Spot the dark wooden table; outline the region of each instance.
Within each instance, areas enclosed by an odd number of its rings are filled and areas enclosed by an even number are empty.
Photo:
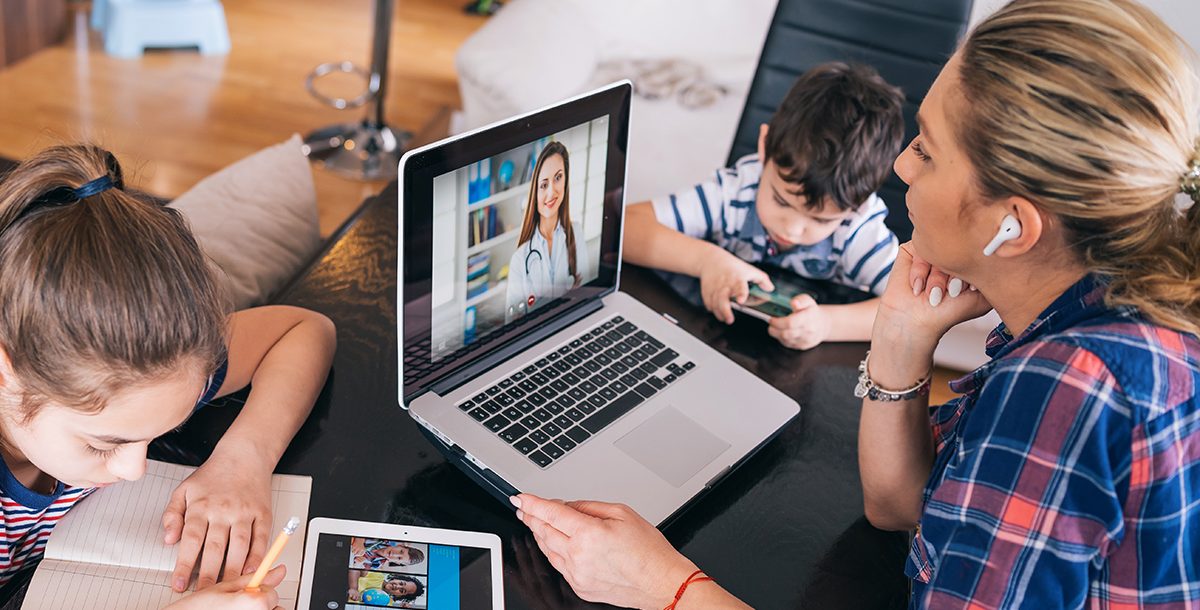
[[[664,531],[671,542],[729,590],[756,608],[904,608],[908,586],[902,572],[907,536],[875,530],[864,520],[856,457],[859,403],[850,395],[864,344],[831,344],[806,352],[787,351],[767,336],[763,323],[747,318],[727,327],[673,293],[653,273],[628,266],[622,274],[622,289],[678,319],[683,327],[801,403],[802,414],[774,441]],[[396,201],[394,184],[362,208],[313,265],[280,295],[277,302],[310,308],[330,316],[338,326],[338,349],[331,376],[310,417],[281,461],[278,471],[313,476],[310,516],[372,520],[494,532],[504,541],[505,583],[509,609],[585,607],[547,563],[508,506],[498,503],[442,458],[397,403],[396,278]],[[198,464],[237,413],[235,407],[203,410],[181,432],[156,446],[155,456]]]
[[[849,394],[865,344],[831,344],[806,352],[787,351],[767,336],[762,322],[744,318],[727,328],[670,291],[653,273],[627,266],[621,287],[658,310],[674,315],[686,329],[800,402],[803,411],[779,437],[665,530],[666,537],[721,584],[756,608],[904,608],[908,584],[902,573],[907,536],[875,530],[864,520],[855,451],[859,403]],[[330,315],[338,327],[338,350],[329,381],[309,418],[281,462],[278,471],[314,477],[310,515],[373,520],[495,532],[503,541],[508,608],[584,608],[544,559],[510,509],[482,491],[441,457],[397,404],[395,297],[396,263],[396,201],[394,185],[366,203],[311,266],[276,299]],[[198,465],[236,415],[237,396],[224,408],[205,408],[181,431],[154,444],[151,457]],[[10,165],[0,159],[0,175]]]

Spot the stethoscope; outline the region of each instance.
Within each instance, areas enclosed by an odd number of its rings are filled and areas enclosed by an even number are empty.
[[[532,239],[529,243],[529,252],[527,252],[524,263],[525,275],[526,281],[530,281],[530,261],[535,254],[540,265],[544,265],[544,258],[540,250],[534,247]],[[525,303],[517,305],[510,306],[510,315],[515,314],[522,314],[534,305],[537,298],[535,294],[530,294],[527,298]]]
[[[532,256],[536,255],[539,263],[544,264],[544,259],[540,251],[532,245],[532,240],[530,240],[530,249],[525,258],[525,273],[527,277],[530,272],[530,260]]]

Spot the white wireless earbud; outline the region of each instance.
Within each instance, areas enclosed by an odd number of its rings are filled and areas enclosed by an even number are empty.
[[[1021,234],[1021,225],[1015,216],[1011,215],[1006,215],[1003,220],[999,229],[991,241],[987,244],[983,250],[984,256],[991,256],[1003,244],[1011,240],[1019,238]]]

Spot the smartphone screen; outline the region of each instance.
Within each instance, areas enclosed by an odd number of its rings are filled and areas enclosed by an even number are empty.
[[[748,309],[752,309],[771,317],[785,317],[791,314],[790,299],[780,294],[764,291],[755,285],[751,285],[749,295],[746,300],[741,306]]]

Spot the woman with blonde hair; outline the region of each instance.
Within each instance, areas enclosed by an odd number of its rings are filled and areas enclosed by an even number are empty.
[[[577,240],[576,235],[580,231],[570,218],[569,155],[566,147],[560,142],[554,141],[547,144],[538,157],[534,169],[532,182],[515,251],[510,260],[506,300],[506,318],[510,320],[520,316],[547,300],[559,297],[571,289],[579,286],[590,273],[584,242]]]
[[[913,608],[1195,608],[1200,601],[1200,406],[1200,192],[1200,86],[1188,47],[1156,15],[1132,0],[1016,0],[978,25],[944,69],[920,107],[920,134],[894,165],[910,187],[906,200],[915,227],[912,242],[903,246],[876,318],[871,346],[856,393],[865,399],[860,425],[859,460],[867,518],[880,529],[917,530],[905,571],[913,580]],[[743,608],[742,603],[708,581],[651,526],[623,507],[594,503],[561,504],[523,494],[513,499],[551,562],[584,598],[643,608]],[[986,342],[991,361],[951,385],[961,396],[942,406],[927,405],[933,351],[948,328],[995,308],[1003,321]]]

